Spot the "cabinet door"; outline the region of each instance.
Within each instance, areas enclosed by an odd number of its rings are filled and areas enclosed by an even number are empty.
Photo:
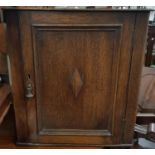
[[[15,93],[14,99],[16,100],[15,107],[17,123],[17,136],[19,142],[44,143],[54,144],[90,145],[109,145],[122,143],[121,139],[123,134],[125,108],[126,106],[126,98],[131,56],[132,33],[134,28],[135,14],[117,12],[113,13],[103,12],[72,12],[68,11],[64,12],[58,11],[52,13],[48,12],[23,12],[19,13],[19,19],[14,19],[13,24],[19,23],[20,30],[20,36],[18,30],[11,30],[11,24],[8,32],[19,35],[21,43],[21,47],[12,52],[18,54],[17,60],[12,60],[16,68],[19,81],[23,86],[23,90],[14,86],[16,89],[20,90],[18,95]],[[18,59],[24,60],[21,66],[15,65]],[[9,20],[13,19],[14,15],[10,14],[7,19],[10,24]],[[19,38],[12,39],[16,45]],[[24,131],[20,131],[22,124]],[[20,77],[24,79],[21,83]],[[20,66],[22,70],[19,74]],[[18,113],[22,110],[22,115]],[[25,99],[22,95],[25,94]]]

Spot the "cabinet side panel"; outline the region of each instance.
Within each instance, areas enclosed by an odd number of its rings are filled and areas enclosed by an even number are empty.
[[[134,130],[134,126],[136,119],[137,106],[138,98],[138,94],[140,82],[141,73],[142,67],[144,63],[144,53],[145,47],[148,22],[148,18],[149,14],[148,13],[144,13],[140,12],[142,13],[137,13],[137,17],[136,18],[134,35],[133,40],[133,46],[132,55],[131,66],[129,75],[129,79],[128,92],[127,101],[125,118],[124,137],[123,139],[124,143],[132,143]]]

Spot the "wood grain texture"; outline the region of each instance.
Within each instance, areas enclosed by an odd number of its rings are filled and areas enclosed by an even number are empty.
[[[41,146],[42,145],[32,144],[28,146],[27,144],[25,145],[17,145],[16,142],[16,135],[15,126],[15,122],[13,106],[12,104],[8,112],[8,113],[3,122],[1,125],[0,130],[0,149],[96,149],[107,148],[111,148],[112,146],[106,147],[101,147],[93,146],[89,147],[79,146],[54,146],[45,144]],[[131,148],[131,146],[127,145],[120,145],[118,146],[114,146],[112,147],[115,148]],[[139,148],[139,147],[134,145],[133,149],[134,148]]]
[[[6,53],[7,52],[6,43],[7,43],[6,40],[6,24],[4,23],[0,23],[0,52]]]
[[[114,103],[110,103],[108,95],[116,91],[111,88],[112,90],[107,91],[110,86],[112,80],[109,76],[105,76],[106,74],[116,76],[114,71],[117,69],[111,69],[114,56],[113,52],[118,53],[114,46],[115,42],[112,37],[117,36],[116,42],[119,42],[119,33],[117,29],[106,27],[108,28],[91,28],[87,27],[83,28],[81,24],[81,28],[75,26],[72,28],[67,26],[64,28],[49,28],[43,27],[39,28],[35,34],[34,44],[35,44],[35,69],[37,78],[36,81],[38,103],[37,104],[39,113],[38,114],[39,118],[38,122],[42,127],[40,128],[47,129],[102,129],[111,128],[112,122],[108,122],[112,120],[112,119],[105,107],[112,109]],[[76,99],[72,93],[72,86],[69,84],[72,79],[72,74],[77,67],[83,79],[83,88],[81,88],[81,93]],[[46,60],[46,63],[43,63],[43,60]],[[94,115],[93,113],[94,109],[96,109]],[[51,68],[47,66],[55,66]],[[51,118],[49,122],[47,119]],[[96,60],[101,59],[99,62]],[[101,42],[103,46],[101,48]],[[104,124],[100,124],[101,121]],[[95,52],[97,49],[98,53]],[[99,63],[102,62],[103,64]]]
[[[31,11],[25,10],[15,11],[17,10],[7,10],[5,13],[5,20],[8,25],[8,33],[11,37],[9,39],[9,49],[12,65],[13,93],[16,119],[17,135],[17,140],[18,144],[26,144],[31,145],[36,144],[66,146],[113,146],[125,144],[132,144],[132,137],[137,104],[136,100],[138,93],[139,78],[141,65],[142,64],[135,59],[142,58],[143,45],[140,42],[145,40],[144,33],[140,34],[140,31],[146,32],[146,26],[140,30],[138,22],[147,26],[148,12],[98,11],[64,11],[58,10],[53,12],[46,10]],[[35,96],[30,100],[24,99],[24,93],[27,74],[31,78]],[[145,16],[144,24],[139,16]],[[134,37],[135,43],[133,42]]]

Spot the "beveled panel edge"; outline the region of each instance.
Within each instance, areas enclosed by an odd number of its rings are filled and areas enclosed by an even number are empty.
[[[84,135],[95,136],[99,135],[100,136],[112,136],[112,132],[111,134],[108,130],[89,130],[73,129],[41,129],[43,130],[39,131],[39,135]]]
[[[59,28],[66,27],[79,27],[82,28],[80,27],[88,29],[88,27],[92,28],[97,27],[101,28],[102,26],[102,28],[107,27],[105,28],[110,27],[114,29],[114,30],[119,27],[123,27],[123,24],[70,24],[66,23],[68,24],[33,24],[30,26],[40,28],[42,30],[43,27],[45,28],[43,29],[44,31],[46,26],[47,28],[52,27],[58,28],[61,27]]]

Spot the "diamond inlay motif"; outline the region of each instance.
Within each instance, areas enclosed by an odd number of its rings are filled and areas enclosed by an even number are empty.
[[[72,75],[71,82],[72,89],[73,93],[75,96],[76,97],[77,97],[83,85],[83,82],[80,74],[78,70],[76,69],[75,69]]]

